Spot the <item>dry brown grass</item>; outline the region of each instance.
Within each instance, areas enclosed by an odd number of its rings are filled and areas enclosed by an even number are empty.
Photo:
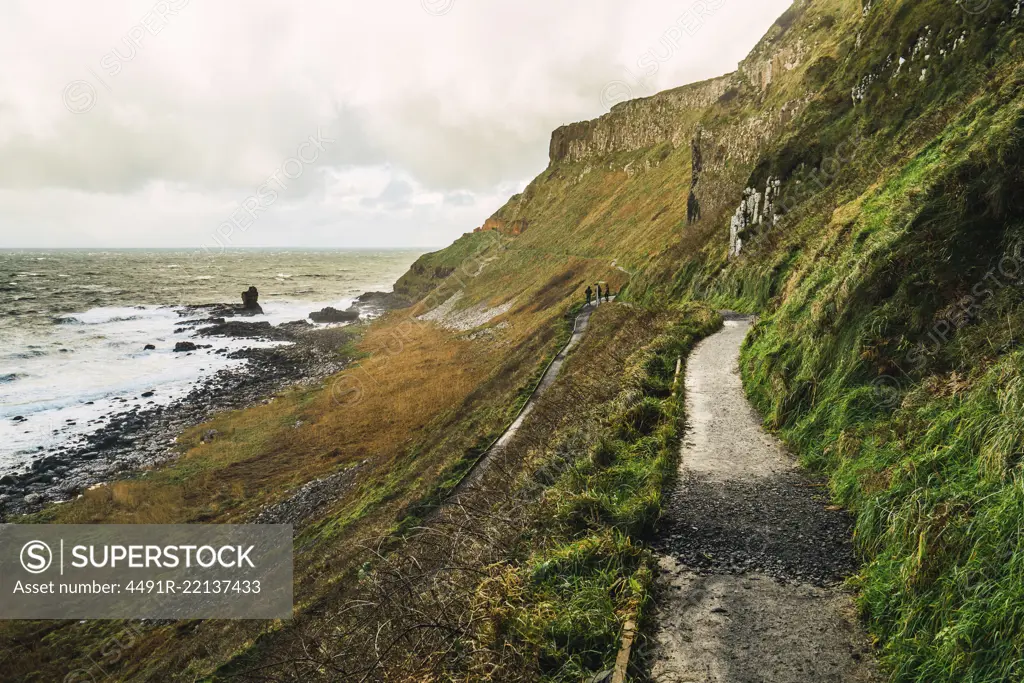
[[[137,524],[165,524],[177,522],[177,512],[184,507],[184,496],[181,487],[153,487],[147,482],[121,481],[87,491],[77,505],[68,508],[66,517],[61,520],[67,523],[87,523],[98,517],[102,519],[104,510],[117,511],[117,517],[129,513]]]
[[[367,461],[351,493],[327,506],[318,514],[322,524],[310,530],[317,539],[312,547],[299,546],[295,559],[298,614],[308,605],[332,601],[331,592],[345,589],[345,573],[361,561],[360,541],[389,533],[408,506],[428,496],[452,463],[465,456],[468,448],[504,424],[515,394],[526,383],[554,338],[553,331],[516,326],[522,339],[471,340],[430,325],[409,322],[408,314],[397,312],[369,328],[358,348],[368,356],[320,387],[290,390],[265,405],[224,413],[180,436],[180,458],[134,477],[92,489],[78,499],[49,510],[43,521],[62,523],[138,523],[239,522],[250,520],[262,506],[287,497],[295,487],[354,463]],[[117,664],[115,679],[146,680],[155,671],[206,671],[206,662],[222,662],[267,627],[257,622],[200,622],[182,631],[183,625],[156,626],[140,636],[132,651],[151,653],[145,658],[130,657]],[[35,672],[59,681],[68,670],[75,669],[109,629],[74,623],[61,626],[59,639],[36,654],[16,644],[34,640],[43,622],[8,622],[0,625],[0,643],[15,648],[18,671]],[[202,443],[201,436],[212,428],[219,434],[212,442]],[[550,310],[547,321],[559,314]]]
[[[370,460],[375,468],[391,465],[433,420],[460,405],[491,370],[495,360],[481,344],[457,338],[431,325],[411,324],[397,316],[369,331],[360,347],[371,355],[361,363],[331,379],[322,388],[289,391],[267,405],[226,413],[185,433],[179,440],[185,450],[181,458],[133,479],[98,487],[53,512],[53,521],[61,523],[175,523],[195,521],[239,521],[255,507],[278,498],[289,489],[330,472],[347,463]],[[202,444],[200,436],[212,428],[219,434],[212,442]]]
[[[301,414],[312,422],[313,429],[300,430],[295,447],[301,452],[310,453],[330,449],[350,453],[379,454],[392,451],[404,445],[435,416],[459,405],[486,375],[494,361],[483,346],[452,335],[431,325],[401,321],[371,330],[362,346],[373,351],[373,355],[358,367],[345,372],[333,384],[334,391],[321,393]]]

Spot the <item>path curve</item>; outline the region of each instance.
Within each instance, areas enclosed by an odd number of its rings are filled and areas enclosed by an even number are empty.
[[[657,543],[660,570],[656,603],[656,626],[652,679],[660,683],[768,683],[863,682],[879,680],[868,640],[858,624],[850,595],[842,589],[841,581],[857,568],[850,544],[851,518],[830,505],[825,487],[798,468],[777,439],[763,431],[760,418],[745,399],[738,368],[739,348],[751,325],[750,318],[726,312],[724,328],[698,345],[688,361],[686,376],[688,431],[682,446],[679,483],[660,526]]]

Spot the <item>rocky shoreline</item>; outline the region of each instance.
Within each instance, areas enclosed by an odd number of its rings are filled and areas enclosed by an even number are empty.
[[[356,325],[320,327],[303,320],[272,326],[269,322],[234,319],[243,316],[258,316],[260,312],[250,312],[250,299],[241,307],[228,304],[184,307],[179,313],[182,317],[180,331],[193,330],[193,341],[180,343],[175,349],[183,353],[216,353],[247,362],[197,383],[188,394],[166,405],[141,404],[130,407],[128,399],[120,399],[126,410],[110,415],[106,423],[88,435],[57,448],[33,462],[30,471],[0,476],[0,522],[7,516],[35,512],[47,504],[72,499],[91,486],[178,457],[177,437],[185,430],[210,419],[217,412],[251,406],[270,400],[272,395],[290,386],[317,382],[343,369],[350,359],[337,352],[360,329]],[[359,298],[355,306],[363,319],[371,319],[402,302],[388,294],[368,293]],[[281,343],[271,347],[247,347],[231,353],[200,342],[214,335]],[[144,391],[136,400],[149,398],[154,394]]]

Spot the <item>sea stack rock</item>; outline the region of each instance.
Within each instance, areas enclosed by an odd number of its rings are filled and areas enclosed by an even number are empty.
[[[250,286],[247,291],[241,293],[243,304],[243,315],[252,315],[263,314],[263,310],[258,303],[258,289],[254,286]]]

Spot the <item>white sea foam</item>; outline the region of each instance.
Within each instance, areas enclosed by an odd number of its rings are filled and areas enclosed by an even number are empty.
[[[175,307],[100,307],[60,318],[71,323],[56,325],[43,348],[29,348],[26,344],[0,351],[0,473],[23,468],[40,449],[47,450],[67,440],[93,431],[106,417],[131,407],[149,404],[164,405],[185,395],[195,383],[221,370],[241,365],[244,361],[227,359],[226,354],[248,347],[270,346],[274,343],[221,337],[204,338],[201,342],[214,347],[187,354],[172,351],[176,342],[191,339],[192,330],[176,333],[184,320]],[[280,300],[261,302],[265,315],[255,319],[277,325],[307,318],[309,312],[328,306],[347,308],[353,299],[318,302]],[[153,397],[141,398],[142,392],[156,391]],[[148,343],[157,346],[157,350],[143,350]],[[16,416],[26,420],[14,422]],[[215,353],[224,348],[228,353]]]
[[[74,320],[77,324],[54,325],[44,344],[14,346],[0,351],[0,376],[6,379],[0,385],[0,472],[21,464],[15,454],[49,448],[77,434],[91,431],[98,425],[94,421],[124,409],[121,399],[128,399],[131,405],[142,405],[150,400],[163,405],[186,393],[195,381],[243,362],[212,353],[221,348],[231,351],[264,344],[250,340],[215,338],[206,341],[215,347],[190,354],[174,353],[174,343],[190,338],[190,332],[174,333],[182,320],[175,309],[158,307],[134,308],[97,308],[64,318]],[[138,398],[141,393],[152,390],[157,393],[149,399]],[[157,350],[144,351],[145,344],[154,344]],[[26,418],[15,423],[15,416]]]

